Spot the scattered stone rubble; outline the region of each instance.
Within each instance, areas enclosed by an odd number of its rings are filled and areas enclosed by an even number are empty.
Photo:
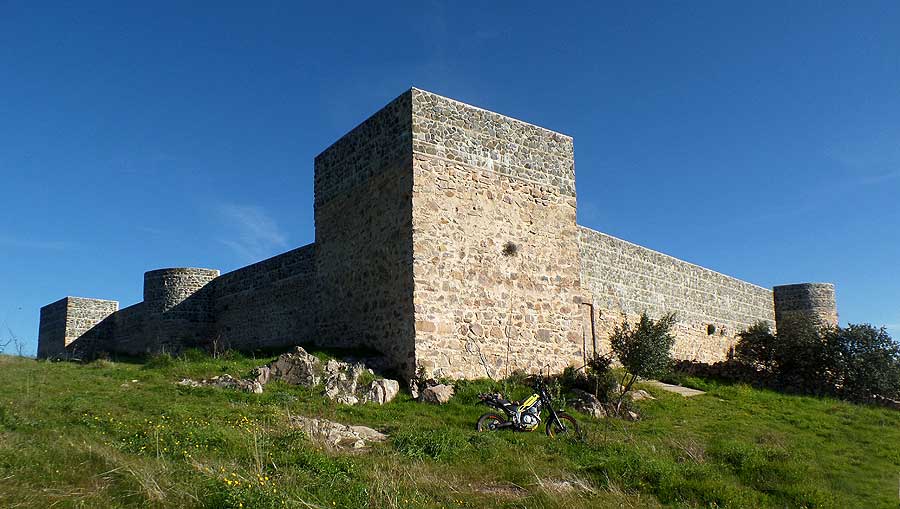
[[[263,387],[261,383],[255,380],[237,379],[227,374],[226,374],[207,379],[195,380],[184,378],[176,384],[189,387],[210,387],[235,389],[247,392],[259,394],[263,393]]]
[[[196,381],[189,379],[182,379],[178,384],[193,387],[209,386],[224,388],[233,388],[255,393],[262,393],[265,385],[274,380],[280,380],[291,385],[314,387],[323,383],[325,396],[341,404],[352,405],[363,403],[385,404],[391,401],[398,395],[400,387],[398,381],[376,377],[373,371],[360,362],[350,363],[332,359],[325,363],[298,346],[293,351],[283,354],[269,364],[254,369],[251,379],[237,379],[228,375],[223,375],[207,380]],[[375,379],[368,383],[361,383],[361,378]],[[452,397],[452,386],[449,393]]]
[[[577,388],[570,391],[573,397],[568,400],[569,405],[574,409],[589,416],[599,419],[605,418],[615,414],[614,410],[603,404],[597,397],[590,393]],[[640,389],[629,391],[626,396],[633,401],[650,400],[656,399],[651,394],[644,390]],[[635,411],[628,410],[622,416],[623,418],[634,421],[639,420],[639,416]]]
[[[361,450],[367,448],[371,443],[384,441],[388,436],[366,426],[351,426],[324,419],[319,419],[300,416],[291,416],[291,425],[302,429],[311,439],[319,441],[333,448]]]

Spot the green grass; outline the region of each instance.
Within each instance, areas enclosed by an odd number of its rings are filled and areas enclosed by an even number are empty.
[[[636,403],[644,418],[636,423],[614,420],[597,422],[578,415],[586,434],[580,439],[549,440],[543,433],[474,433],[475,419],[487,409],[476,405],[478,393],[494,387],[489,381],[462,382],[452,403],[439,407],[416,403],[403,393],[391,405],[344,407],[325,400],[319,391],[271,383],[262,396],[217,389],[190,389],[173,384],[182,377],[205,378],[224,373],[241,376],[265,361],[232,354],[216,360],[193,353],[185,358],[158,357],[145,364],[98,361],[90,364],[56,363],[0,356],[0,507],[208,507],[567,507],[897,507],[900,472],[900,412],[825,399],[793,396],[695,378],[683,380],[709,393],[690,399],[649,389],[659,399]],[[289,425],[289,415],[319,416],[346,423],[368,425],[391,434],[390,440],[361,455],[323,451]],[[517,385],[515,397],[527,394],[528,389]]]

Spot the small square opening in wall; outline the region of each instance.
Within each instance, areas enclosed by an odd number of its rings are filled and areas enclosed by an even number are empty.
[[[713,324],[708,324],[707,327],[707,334],[710,335],[714,335],[716,332],[716,326]]]

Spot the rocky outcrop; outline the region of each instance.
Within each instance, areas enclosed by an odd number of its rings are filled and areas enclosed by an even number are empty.
[[[314,386],[320,383],[322,372],[319,359],[305,351],[302,347],[297,346],[293,351],[281,355],[270,364],[256,368],[255,373],[258,381],[264,385],[273,379],[281,380],[291,385]]]
[[[393,400],[399,392],[399,383],[395,380],[376,378],[373,371],[360,362],[350,363],[332,359],[324,363],[298,346],[293,351],[283,354],[270,364],[255,369],[254,374],[257,381],[263,385],[272,380],[280,380],[292,385],[313,387],[322,383],[324,387],[324,396],[341,404],[354,405],[363,402],[372,402],[378,404],[384,404]],[[375,379],[368,383],[360,383],[363,378]]]
[[[366,426],[351,426],[324,419],[319,419],[300,416],[291,416],[291,425],[301,429],[312,439],[323,443],[327,446],[332,448],[361,450],[366,448],[372,443],[384,441],[388,437],[384,434]]]
[[[418,401],[436,404],[444,404],[448,402],[454,394],[454,387],[449,384],[443,384],[432,378],[426,378],[421,372],[409,380],[409,386],[412,397]]]
[[[326,397],[341,404],[354,405],[362,402],[367,403],[384,404],[393,400],[399,394],[399,383],[395,380],[377,378],[372,370],[361,363],[350,363],[332,359],[325,363],[298,346],[290,352],[283,354],[269,364],[255,368],[249,379],[238,379],[226,374],[209,379],[197,381],[185,378],[177,383],[180,385],[194,387],[207,387],[230,388],[260,394],[266,384],[274,380],[279,380],[291,385],[313,387],[323,384]]]
[[[366,369],[364,365],[360,364],[351,364],[331,359],[328,361],[324,368],[325,374],[324,384],[325,388],[325,396],[341,404],[354,405],[359,402],[358,391],[358,382],[361,375],[367,372],[373,376],[373,371]]]
[[[261,394],[263,391],[263,385],[257,380],[237,379],[227,374],[226,374],[207,379],[195,380],[184,378],[176,384],[189,387],[211,387],[237,389],[246,392]]]

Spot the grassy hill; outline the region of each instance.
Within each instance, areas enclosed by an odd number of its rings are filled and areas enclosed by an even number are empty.
[[[475,434],[474,421],[486,408],[475,405],[476,395],[491,384],[486,381],[461,384],[455,400],[442,408],[420,404],[403,394],[388,406],[339,407],[314,391],[273,382],[261,396],[217,389],[190,389],[173,384],[182,377],[210,377],[224,372],[240,376],[268,359],[229,358],[157,361],[145,365],[99,361],[90,364],[56,363],[0,356],[0,507],[262,507],[897,507],[900,478],[900,412],[852,405],[834,400],[792,396],[694,379],[689,381],[709,393],[690,399],[650,390],[659,399],[639,402],[643,420],[633,423],[620,420],[594,421],[579,415],[586,432],[582,439],[550,440],[542,433]],[[349,424],[364,424],[389,433],[392,439],[360,454],[327,452],[289,425],[289,415],[319,416]]]

